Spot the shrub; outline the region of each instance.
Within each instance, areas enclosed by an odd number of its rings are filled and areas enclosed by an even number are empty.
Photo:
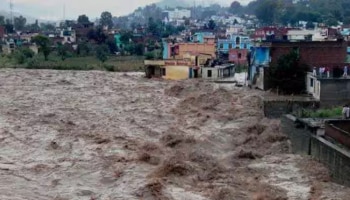
[[[115,71],[115,69],[113,65],[110,65],[104,64],[103,67],[105,69],[108,71],[113,72]]]
[[[39,63],[39,60],[35,57],[32,58],[27,61],[26,68],[30,69],[34,69],[38,67]]]
[[[155,59],[155,56],[153,52],[148,52],[146,53],[145,54],[145,58],[149,60]]]
[[[35,53],[30,49],[28,48],[21,48],[17,50],[16,50],[13,56],[14,59],[16,60],[17,64],[23,64],[25,63],[27,59],[32,58],[33,58]]]
[[[300,117],[307,118],[334,118],[341,117],[342,115],[342,108],[340,107],[334,107],[336,108],[326,109],[321,109],[314,111],[307,110],[303,110]]]

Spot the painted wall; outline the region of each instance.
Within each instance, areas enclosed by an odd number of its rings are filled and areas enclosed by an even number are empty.
[[[255,47],[253,53],[253,65],[268,65],[270,60],[270,49],[267,47]]]
[[[202,68],[202,78],[207,79],[218,79],[219,77],[219,73],[217,68],[208,67],[206,68]],[[208,77],[208,71],[211,71],[212,76],[210,77]]]
[[[192,68],[187,66],[165,66],[166,74],[167,75],[163,76],[164,79],[175,80],[181,80],[190,78],[190,71],[192,71]]]
[[[310,73],[308,73],[306,79],[306,88],[308,93],[312,95],[313,95],[314,98],[318,100],[320,99],[320,81]]]
[[[170,54],[169,49],[169,43],[165,41],[163,41],[163,59],[169,59],[170,57],[169,52]]]
[[[214,35],[210,32],[197,32],[199,33],[195,33],[192,37],[192,41],[191,39],[192,42],[204,43],[204,40],[205,36],[210,36]]]
[[[212,57],[216,57],[215,50],[216,52],[215,44],[209,44],[191,43],[180,43],[179,46],[179,57],[181,57],[181,58],[186,54],[190,53],[195,54],[208,54],[214,56]]]
[[[233,62],[237,65],[246,65],[246,66],[248,65],[247,58],[248,50],[246,49],[231,49],[229,52],[229,61]]]
[[[219,51],[223,52],[227,52],[231,49],[250,49],[252,46],[251,42],[249,38],[250,37],[242,36],[237,36],[233,35],[228,37],[230,38],[228,39],[219,39],[217,42],[217,47]],[[238,37],[238,41],[237,43],[237,39]]]

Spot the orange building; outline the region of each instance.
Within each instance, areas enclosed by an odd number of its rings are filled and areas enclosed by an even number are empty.
[[[202,43],[193,42],[187,43],[173,43],[165,41],[163,41],[163,48],[164,46],[163,53],[163,59],[182,59],[187,55],[189,54],[194,55],[203,54],[210,55],[215,58],[216,56],[216,50],[215,39],[212,37],[205,37],[204,40],[206,42]]]

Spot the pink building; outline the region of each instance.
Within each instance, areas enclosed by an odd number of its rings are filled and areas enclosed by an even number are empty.
[[[234,62],[236,66],[241,65],[246,65],[244,66],[248,65],[247,59],[248,51],[247,49],[230,49],[229,52],[229,60],[230,62]]]

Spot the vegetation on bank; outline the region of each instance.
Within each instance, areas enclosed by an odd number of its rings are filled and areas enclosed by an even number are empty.
[[[307,110],[303,110],[300,117],[305,118],[337,118],[342,117],[342,107],[333,107],[335,108],[325,109],[320,109],[315,111]]]
[[[46,61],[42,54],[35,55],[27,54],[31,56],[24,56],[20,53],[16,52],[11,55],[4,55],[0,56],[0,68],[16,68],[39,69],[44,69],[67,70],[103,70],[119,72],[139,71],[143,71],[143,66],[144,56],[108,56],[102,63],[96,56],[71,56],[66,58],[63,61],[58,53],[54,53],[50,54]]]

